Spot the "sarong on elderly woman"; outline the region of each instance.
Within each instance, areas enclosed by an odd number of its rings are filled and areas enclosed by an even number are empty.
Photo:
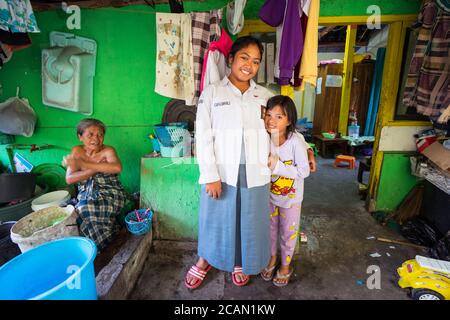
[[[119,228],[116,222],[116,217],[125,205],[126,198],[126,194],[118,178],[118,174],[113,174],[97,173],[97,174],[78,184],[78,202],[76,206],[80,217],[76,220],[79,225],[81,235],[85,236],[93,240],[101,251],[112,239]]]

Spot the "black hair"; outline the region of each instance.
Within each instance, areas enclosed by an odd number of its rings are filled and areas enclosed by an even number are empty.
[[[84,118],[86,119],[82,119],[77,126],[77,132],[78,136],[82,136],[84,132],[87,128],[92,126],[96,126],[102,129],[104,135],[106,131],[106,127],[105,125],[102,121],[92,118]]]
[[[280,106],[287,118],[290,124],[286,129],[286,138],[289,138],[291,134],[296,131],[297,111],[295,105],[293,101],[290,97],[282,95],[277,95],[270,98],[267,103],[266,111],[270,110],[276,107],[276,106]]]
[[[233,44],[229,54],[229,57],[234,57],[236,53],[240,50],[249,46],[253,44],[257,46],[260,52],[261,57],[263,56],[264,50],[264,49],[259,39],[256,38],[251,36],[244,36],[236,39]]]

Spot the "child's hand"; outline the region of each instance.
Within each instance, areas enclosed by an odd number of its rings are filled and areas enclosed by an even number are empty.
[[[308,160],[311,172],[316,172],[316,161],[314,155],[314,153],[312,149],[308,149],[308,153],[307,151],[308,156]]]
[[[280,158],[276,155],[269,155],[268,166],[271,170],[274,170],[275,167],[279,159]]]

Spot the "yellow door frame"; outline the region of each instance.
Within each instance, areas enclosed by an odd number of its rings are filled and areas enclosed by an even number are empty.
[[[429,122],[425,121],[394,120],[397,94],[399,87],[399,79],[402,62],[402,55],[406,32],[407,27],[417,19],[417,15],[382,15],[379,22],[382,24],[389,24],[389,30],[382,80],[381,94],[375,128],[375,138],[372,162],[369,180],[369,199],[376,199],[384,152],[379,150],[379,146],[381,131],[384,126],[420,126],[429,125]],[[329,16],[327,17],[319,17],[319,25],[347,25],[349,29],[351,25],[366,24],[368,20],[369,16]],[[276,29],[266,24],[260,20],[247,20],[244,27],[239,36],[249,35],[251,33],[259,33],[276,32]],[[347,63],[344,69],[344,76],[349,75],[342,80],[345,84],[345,99],[350,92],[351,86],[351,72],[349,70],[352,64]],[[345,57],[348,57],[350,52],[355,48],[351,43],[352,32],[350,28],[350,37],[347,36]],[[281,94],[285,94],[293,98],[293,88],[290,86],[281,86]],[[348,114],[344,117],[340,117],[340,130],[344,128],[344,119],[345,117],[345,131],[347,126]]]
[[[356,42],[357,24],[347,25],[345,50],[344,57],[342,80],[342,85],[340,107],[340,112],[338,126],[338,132],[342,135],[346,135],[347,131],[348,119],[350,103],[350,94],[352,85],[353,73],[353,66],[355,47]]]

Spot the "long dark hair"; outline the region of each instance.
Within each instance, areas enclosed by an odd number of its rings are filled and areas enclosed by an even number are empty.
[[[276,106],[280,106],[287,118],[290,124],[286,129],[286,138],[289,138],[291,134],[296,131],[297,111],[295,105],[293,101],[290,97],[282,95],[277,95],[272,97],[268,100],[267,105],[266,111],[268,111],[276,107]]]
[[[233,44],[229,54],[229,57],[234,57],[237,52],[242,49],[247,47],[252,44],[256,45],[259,49],[261,58],[264,52],[264,49],[259,39],[256,38],[251,36],[244,36],[236,39]]]

